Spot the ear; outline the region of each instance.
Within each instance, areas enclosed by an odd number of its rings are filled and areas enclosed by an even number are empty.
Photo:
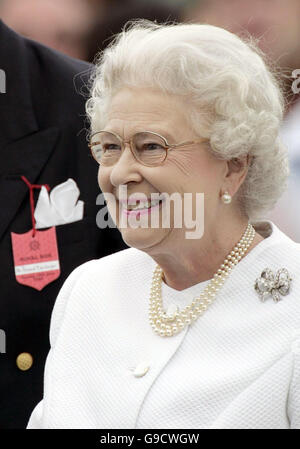
[[[249,155],[245,156],[231,159],[232,160],[227,161],[227,172],[225,178],[225,190],[227,190],[232,197],[239,189],[241,185],[244,181],[248,171],[250,165],[252,160]]]

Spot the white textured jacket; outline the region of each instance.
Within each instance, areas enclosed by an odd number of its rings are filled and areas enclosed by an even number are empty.
[[[44,384],[44,399],[35,407],[27,428],[96,428],[100,429],[167,428],[244,428],[257,429],[300,428],[300,245],[292,241],[270,221],[252,224],[265,238],[236,265],[219,292],[215,301],[199,319],[174,337],[160,337],[153,332],[148,320],[148,307],[150,288],[155,263],[151,257],[139,250],[130,248],[101,259],[88,262],[74,270],[65,283],[57,299],[52,316],[50,334],[51,349],[46,362]],[[262,303],[254,289],[255,280],[267,266],[275,272],[285,266],[292,277],[291,292],[276,303],[270,298]],[[179,292],[162,284],[163,303],[166,309],[172,303],[182,308],[201,292],[209,281],[205,281]]]

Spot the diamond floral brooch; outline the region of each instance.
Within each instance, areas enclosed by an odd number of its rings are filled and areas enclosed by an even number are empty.
[[[282,268],[277,271],[276,276],[270,268],[265,268],[262,272],[260,278],[256,279],[254,287],[260,298],[264,302],[267,297],[272,296],[273,300],[277,302],[282,299],[280,295],[284,296],[288,294],[290,289],[290,285],[292,280],[286,268]]]

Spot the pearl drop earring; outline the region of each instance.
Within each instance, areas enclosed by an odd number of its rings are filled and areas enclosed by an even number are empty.
[[[229,194],[226,190],[222,196],[222,201],[225,203],[223,204],[227,204],[231,203],[232,198],[230,194]]]

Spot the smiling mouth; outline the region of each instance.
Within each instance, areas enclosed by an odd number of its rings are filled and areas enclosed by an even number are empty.
[[[142,215],[153,212],[151,211],[160,207],[163,202],[163,200],[159,200],[151,201],[150,200],[146,202],[142,201],[137,202],[137,204],[133,205],[129,205],[127,204],[123,206],[123,212],[127,215],[137,215],[142,214]]]

